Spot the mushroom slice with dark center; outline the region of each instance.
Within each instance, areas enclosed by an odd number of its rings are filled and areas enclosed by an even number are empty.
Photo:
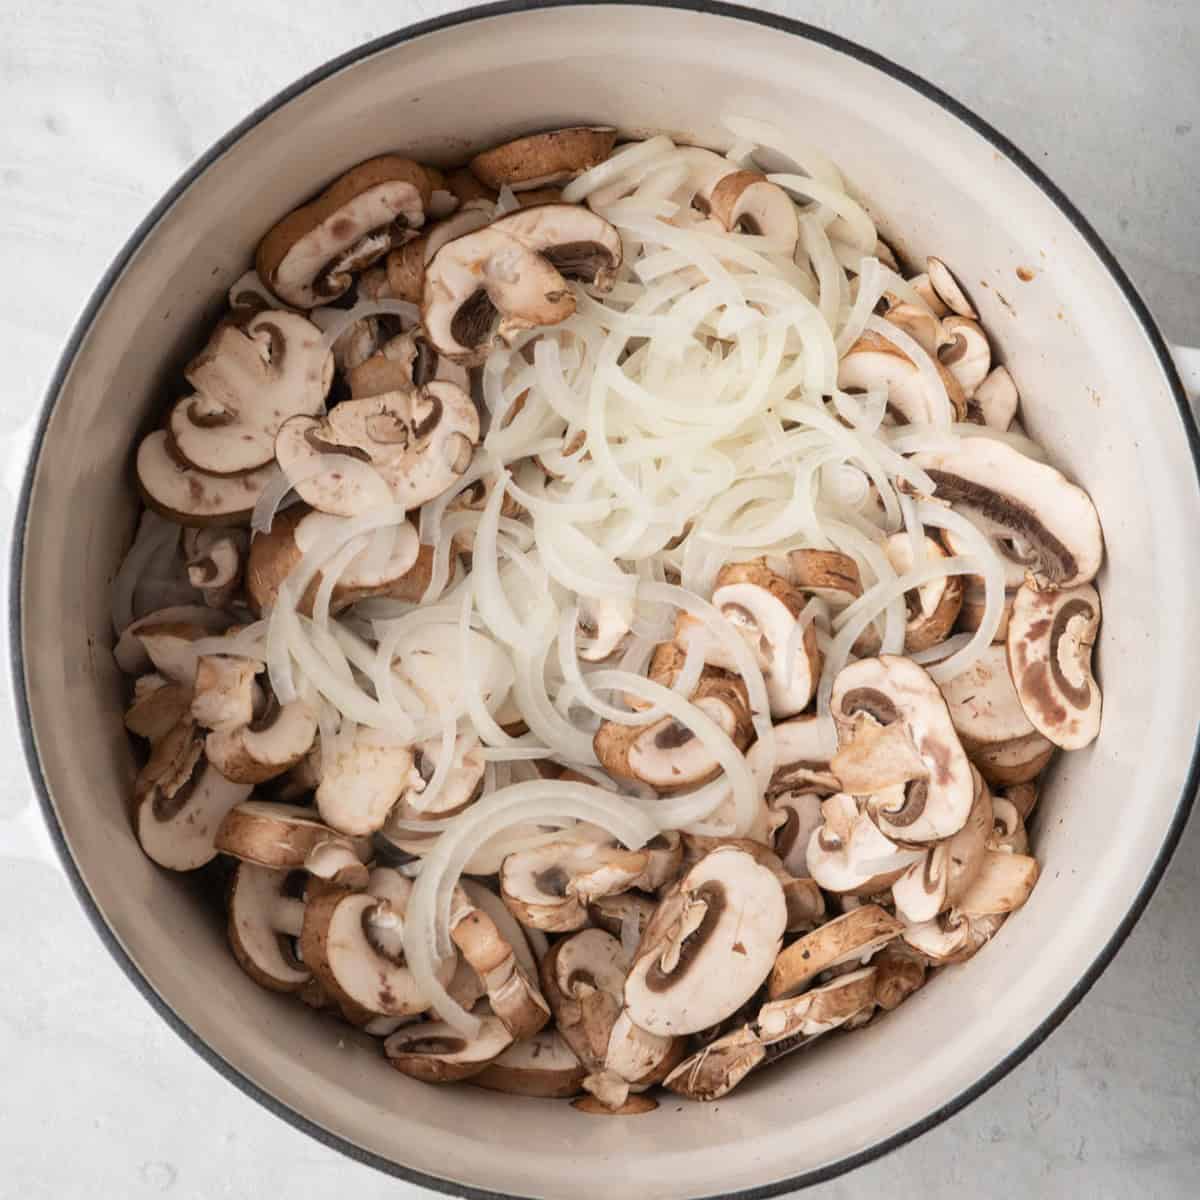
[[[899,423],[938,424],[945,420],[945,405],[938,393],[929,385],[915,363],[892,343],[879,335],[868,331],[855,342],[841,359],[838,375],[838,387],[844,390],[886,391],[888,399],[888,410]],[[931,361],[940,376],[956,420],[964,419],[968,410],[958,382],[934,355]]]
[[[950,316],[941,321],[941,331],[944,342],[937,351],[939,360],[955,378],[968,402],[968,410],[978,388],[989,374],[991,367],[991,349],[986,334],[976,321],[961,316]]]
[[[930,356],[936,355],[944,337],[941,322],[928,310],[913,304],[901,302],[890,304],[884,316],[886,320],[914,338]]]
[[[577,126],[528,135],[481,152],[469,162],[470,172],[486,186],[497,190],[506,185],[516,192],[568,182],[609,157],[616,140],[616,129],[605,126]]]
[[[964,587],[962,577],[945,575],[936,578],[906,593],[907,617],[904,648],[909,655],[927,649],[943,641],[950,633],[961,609]],[[905,531],[890,535],[885,544],[885,551],[892,568],[901,576],[916,567],[911,537]],[[928,535],[922,541],[925,560],[934,562],[947,556],[941,544]]]
[[[586,1070],[559,1032],[554,1029],[544,1029],[530,1038],[512,1044],[471,1079],[475,1086],[503,1093],[542,1098],[569,1098],[580,1094]]]
[[[820,974],[840,965],[857,961],[865,962],[877,951],[903,931],[903,923],[877,905],[867,904],[835,918],[793,942],[780,953],[771,972],[768,984],[768,995],[772,1000],[794,995],[802,990]]]
[[[415,767],[411,748],[393,743],[368,728],[359,726],[350,738],[338,737],[332,747],[321,746],[320,780],[316,792],[316,802],[321,818],[338,832],[353,835],[367,835],[382,828],[389,813],[410,781]]]
[[[212,730],[205,740],[205,750],[210,762],[228,778],[239,783],[262,783],[284,773],[303,759],[313,746],[318,727],[316,713],[307,701],[300,699],[280,707],[273,699],[260,716],[245,724]]]
[[[234,871],[229,890],[227,932],[232,951],[241,968],[261,986],[277,992],[296,992],[311,980],[312,972],[298,960],[294,951],[294,941],[299,938],[303,923],[304,901],[289,893],[289,872],[241,862]]]
[[[205,603],[211,607],[222,608],[228,605],[238,592],[247,544],[245,531],[213,527],[205,529],[189,529],[184,531],[183,544],[187,565],[188,581],[203,594]]]
[[[316,849],[328,843],[349,847],[358,861],[365,862],[370,854],[370,844],[364,839],[349,840],[319,821],[311,808],[248,799],[231,809],[217,831],[215,841],[217,849],[240,860],[275,870],[289,871],[305,867]]]
[[[268,462],[260,468],[236,475],[213,474],[196,469],[183,459],[174,447],[169,431],[159,430],[146,436],[139,445],[136,461],[137,480],[140,493],[148,508],[162,516],[185,526],[248,524],[255,504],[266,487],[275,477],[274,465]]]
[[[1086,585],[1043,593],[1024,585],[1017,592],[1007,634],[1007,663],[1021,705],[1032,724],[1055,745],[1068,750],[1081,749],[1098,736],[1103,698],[1091,671],[1091,658],[1101,616],[1099,596],[1094,588]]]
[[[135,826],[139,841],[146,854],[159,865],[175,871],[190,871],[205,865],[216,856],[215,836],[227,813],[250,794],[250,786],[232,782],[224,777],[216,768],[200,759],[195,759],[186,780],[166,789],[161,781],[136,795]]]
[[[962,288],[942,259],[931,256],[927,258],[928,284],[941,303],[954,314],[972,320],[978,320],[978,315]]]
[[[431,197],[430,177],[418,163],[390,154],[365,161],[340,177],[311,202],[290,213],[265,234],[257,250],[255,264],[261,280],[282,300],[304,310],[325,304],[348,291],[354,276],[388,251],[392,245],[423,225]]]
[[[696,1032],[723,1020],[744,1003],[764,981],[779,950],[787,918],[783,890],[774,873],[740,849],[720,848],[707,855],[682,878],[678,891],[663,900],[644,937],[626,983],[625,1000],[632,1021],[648,1032],[671,1036]]]
[[[175,452],[196,469],[220,475],[233,475],[263,467],[274,457],[274,440],[279,427],[292,416],[320,414],[333,376],[333,358],[323,343],[320,329],[300,315],[278,310],[260,312],[244,326],[224,324],[217,328],[205,349],[186,366],[185,374],[195,393],[176,402],[167,423]]]
[[[574,205],[559,203],[522,208],[493,222],[490,228],[513,238],[529,249],[541,254],[567,279],[578,280],[603,293],[611,288],[622,260],[622,242],[614,226],[589,209]]]
[[[950,836],[963,827],[973,802],[975,790],[970,766],[939,690],[923,669],[910,660],[889,655],[857,661],[844,669],[835,680],[830,706],[843,748],[859,737],[877,738],[880,788],[887,789],[898,781],[894,773],[898,759],[914,770],[895,796],[892,791],[873,795],[867,810],[885,836],[908,843],[925,843]],[[925,775],[915,775],[918,762]],[[897,731],[892,737],[887,728],[894,725]],[[869,760],[860,765],[870,768]]]
[[[514,1039],[501,1021],[483,1006],[474,1013],[480,1020],[480,1029],[473,1038],[468,1038],[443,1021],[420,1022],[402,1027],[388,1038],[384,1045],[387,1061],[401,1073],[428,1083],[450,1083],[476,1077],[513,1045]]]
[[[610,600],[581,597],[579,604],[578,631],[581,636],[577,655],[585,661],[600,662],[610,658],[624,645],[630,632],[631,613],[628,605]]]
[[[1002,365],[994,368],[977,387],[970,403],[969,419],[976,420],[989,427],[1001,431],[1007,431],[1016,417],[1019,403],[1019,394],[1008,368]]]
[[[377,352],[347,375],[352,399],[364,399],[396,391],[411,391],[435,380],[455,384],[465,392],[470,393],[470,377],[466,368],[438,354],[419,331],[411,331],[391,338]]]
[[[728,230],[767,237],[782,244],[780,252],[790,257],[794,254],[799,235],[799,227],[796,206],[788,194],[780,187],[767,181],[764,175],[756,171],[733,171],[720,179],[712,189],[708,198],[711,214]]]
[[[847,793],[839,793],[822,801],[822,824],[812,833],[807,850],[807,864],[812,878],[822,889],[846,896],[870,896],[887,888],[919,857],[921,853],[902,849],[882,834],[857,800]]]
[[[936,485],[936,497],[977,513],[1007,530],[1009,535],[1028,547],[1030,575],[1038,589],[1066,588],[1092,580],[1103,559],[1103,542],[1097,513],[1088,495],[1051,466],[1034,461],[1008,445],[989,437],[963,439],[955,450],[916,454],[911,461],[929,474]]]
[[[424,1012],[430,1004],[406,964],[403,949],[404,920],[413,882],[387,868],[376,868],[371,874],[367,892],[354,892],[332,888],[310,898],[306,905],[300,943],[303,960],[339,1004],[353,1012],[403,1016]],[[456,964],[454,956],[441,963],[435,975],[444,986],[450,982]]]
[[[822,803],[826,792],[797,790],[783,793],[770,801],[771,811],[778,823],[773,832],[773,847],[788,873],[800,878],[810,877],[807,857],[809,844],[814,833],[823,824]]]
[[[421,317],[430,340],[438,352],[470,366],[483,362],[497,337],[505,341],[524,330],[557,324],[575,313],[575,299],[565,279],[548,258],[501,231],[488,227],[445,244],[426,265]]]
[[[495,204],[487,200],[472,200],[467,202],[454,214],[429,226],[420,236],[391,251],[387,261],[388,288],[395,297],[420,305],[423,296],[426,266],[445,243],[481,229],[491,222]]]
[[[604,1069],[613,1027],[624,1006],[623,995],[629,962],[619,940],[601,929],[585,929],[557,942],[540,964],[542,987],[560,1033],[590,1073]]]

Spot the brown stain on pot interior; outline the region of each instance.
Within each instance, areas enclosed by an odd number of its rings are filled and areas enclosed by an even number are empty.
[[[1020,281],[1025,282],[1031,282],[1035,277],[1035,270],[1026,266],[1018,266],[1015,273]]]

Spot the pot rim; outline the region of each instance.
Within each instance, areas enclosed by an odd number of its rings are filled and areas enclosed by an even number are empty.
[[[1200,433],[1175,363],[1147,306],[1107,245],[1079,210],[1030,158],[975,112],[917,74],[846,38],[794,19],[717,0],[500,0],[405,26],[334,57],[273,96],[215,142],[183,172],[136,227],[101,277],[73,326],[41,403],[15,510],[9,567],[8,626],[11,682],[26,765],[62,867],[92,926],[126,977],[177,1035],[230,1083],[290,1125],[356,1161],[433,1191],[478,1200],[524,1200],[515,1194],[474,1187],[420,1172],[362,1147],[312,1121],[259,1086],[194,1032],[160,995],[122,947],[83,880],[54,809],[35,742],[24,666],[22,593],[25,535],[34,478],[49,420],[65,380],[103,302],[149,234],[179,198],[223,154],[270,115],[327,78],[371,56],[424,35],[499,16],[575,6],[677,9],[747,22],[811,41],[881,71],[963,122],[1015,165],[1071,223],[1102,264],[1143,328],[1178,407],[1200,488]],[[829,1181],[916,1139],[978,1098],[1031,1054],[1070,1013],[1106,969],[1144,911],[1174,853],[1191,812],[1200,776],[1200,735],[1198,731],[1183,788],[1158,853],[1128,911],[1077,983],[1040,1024],[983,1076],[931,1112],[865,1149],[795,1176],[719,1196],[734,1200],[762,1200]]]

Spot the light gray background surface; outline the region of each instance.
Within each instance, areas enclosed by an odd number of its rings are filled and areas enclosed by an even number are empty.
[[[195,5],[131,0],[0,0],[0,364],[0,445],[10,464],[0,476],[0,516],[6,543],[23,437],[69,328],[99,275],[147,209],[191,160],[253,107],[323,60],[393,28],[460,6],[431,0],[211,0]],[[280,1122],[226,1083],[171,1033],[122,976],[91,930],[40,835],[7,706],[0,722],[0,1194],[24,1200],[151,1197],[415,1197],[426,1194],[342,1158]],[[1173,341],[1200,344],[1200,9],[1194,0],[1061,0],[1056,4],[937,0],[795,0],[765,6],[856,39],[933,80],[995,124],[1047,170],[1107,239]],[[1197,952],[1200,828],[1194,821],[1145,917],[1100,983],[1047,1043],[981,1100],[917,1142],[848,1177],[809,1193],[821,1197],[1185,1197],[1200,1192],[1200,966]]]

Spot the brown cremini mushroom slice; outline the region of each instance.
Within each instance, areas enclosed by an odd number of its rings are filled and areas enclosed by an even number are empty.
[[[586,661],[601,662],[611,657],[624,645],[630,632],[630,607],[609,599],[579,597],[578,631],[581,636],[578,646],[578,657]]]
[[[321,846],[333,844],[349,847],[360,865],[370,856],[370,844],[364,839],[349,840],[317,820],[313,810],[294,805],[248,800],[238,804],[226,815],[217,831],[215,841],[217,849],[242,861],[278,871],[288,871],[305,867],[314,851]],[[361,877],[363,887],[367,885],[365,870]]]
[[[347,292],[356,274],[381,257],[397,242],[421,227],[432,196],[429,176],[419,164],[392,154],[366,160],[340,177],[312,201],[289,213],[264,236],[257,249],[255,263],[260,279],[285,302],[306,310],[328,302]]]
[[[190,871],[205,865],[216,856],[215,836],[227,812],[250,795],[251,787],[229,781],[214,767],[204,760],[198,755],[191,758],[191,767],[175,774],[172,779],[161,778],[147,787],[140,786],[145,781],[140,778],[134,819],[137,836],[144,851],[156,864],[177,871]]]
[[[884,390],[888,396],[887,407],[890,414],[901,423],[936,424],[944,419],[944,406],[939,395],[932,393],[916,364],[895,345],[878,334],[868,331],[854,343],[839,362],[838,387],[844,390]],[[957,381],[934,355],[931,360],[940,376],[956,420],[963,420],[967,412],[966,400]]]
[[[886,946],[873,957],[871,964],[875,971],[875,1001],[881,1010],[892,1011],[923,986],[927,979],[928,962],[925,956],[913,950],[901,937]]]
[[[1055,744],[1035,730],[1025,737],[997,745],[983,745],[975,747],[970,753],[971,760],[989,784],[1001,787],[1032,782],[1043,772],[1056,752]]]
[[[491,222],[495,206],[488,200],[473,200],[465,203],[452,215],[431,225],[418,237],[391,251],[387,260],[387,274],[389,290],[395,297],[420,305],[424,291],[425,270],[428,263],[445,244],[482,228]]]
[[[926,259],[929,286],[944,306],[954,314],[972,320],[978,320],[978,315],[960,285],[944,262],[938,258],[931,256]]]
[[[938,295],[931,284],[928,272],[924,272],[910,278],[906,281],[936,317],[941,318],[949,314],[950,310]]]
[[[340,833],[359,836],[370,834],[382,828],[390,811],[416,775],[412,747],[395,744],[373,730],[358,726],[351,737],[338,737],[334,746],[321,746],[320,781],[316,790],[316,805],[322,819]]]
[[[247,723],[213,729],[206,737],[205,750],[210,762],[228,778],[239,783],[262,783],[284,773],[302,760],[312,748],[317,732],[317,717],[313,707],[302,698],[280,707],[273,695],[262,711]]]
[[[540,964],[542,987],[560,1033],[590,1074],[604,1068],[613,1027],[624,1006],[623,995],[629,960],[617,938],[599,929],[584,929],[557,942]]]
[[[1025,855],[1029,853],[1028,838],[1023,816],[1018,808],[1010,799],[1003,797],[993,797],[993,819],[992,830],[987,843],[989,850],[1003,849],[1016,854]]]
[[[322,411],[333,375],[333,358],[323,345],[320,329],[298,314],[270,309],[256,315],[246,325],[220,324],[203,351],[186,366],[185,374],[195,393],[176,402],[167,421],[174,451],[193,468],[219,475],[236,475],[265,466],[273,459],[276,432],[287,419],[296,416],[315,416]]]
[[[655,901],[636,892],[625,892],[595,898],[588,904],[588,917],[594,926],[624,941],[627,934],[634,943],[640,940],[656,907]]]
[[[794,995],[802,990],[820,974],[840,965],[856,961],[867,962],[871,956],[903,931],[904,924],[875,904],[867,904],[835,918],[793,942],[779,954],[768,979],[768,995],[772,1000]]]
[[[194,637],[216,636],[225,631],[231,623],[230,616],[206,606],[185,605],[168,607],[154,611],[130,623],[121,633],[113,650],[113,656],[119,668],[126,674],[142,675],[153,670],[153,665],[141,640],[141,635],[152,632],[157,628],[196,628],[200,630]]]
[[[480,797],[486,764],[479,739],[472,733],[461,733],[455,740],[452,761],[440,792],[435,796],[426,794],[427,787],[435,772],[441,749],[440,737],[419,744],[413,748],[414,768],[382,831],[384,837],[400,850],[419,857],[431,850],[438,832],[414,829],[410,823],[425,821],[436,822],[463,812]]]
[[[1005,787],[998,796],[1013,805],[1023,822],[1027,824],[1039,799],[1039,789],[1036,782],[1025,782]]]
[[[953,911],[969,918],[1008,914],[1023,906],[1036,884],[1040,871],[1037,861],[1033,857],[1002,850],[988,850],[970,886],[954,905]]]
[[[1006,918],[1005,913],[969,919],[954,909],[941,914],[934,920],[905,928],[903,942],[936,966],[948,965],[965,961],[974,955],[994,935]]]
[[[397,391],[337,405],[322,421],[299,416],[283,424],[275,444],[280,467],[297,482],[296,490],[307,503],[322,512],[345,517],[358,515],[379,504],[379,489],[358,473],[333,468],[312,473],[318,454],[343,455],[370,464],[396,501],[412,509],[443,492],[469,468],[480,433],[477,409],[467,394],[454,384],[436,380],[412,392]]]
[[[513,1044],[513,1037],[497,1017],[488,1013],[484,1005],[473,1014],[480,1018],[480,1029],[476,1036],[469,1039],[451,1026],[442,1021],[420,1022],[404,1026],[389,1037],[383,1046],[389,1064],[402,1073],[427,1083],[452,1083],[478,1076]]]
[[[913,304],[901,302],[890,304],[884,316],[888,322],[895,325],[915,339],[930,356],[935,355],[943,339],[941,322],[928,310]]]
[[[143,676],[137,681],[134,700],[124,715],[124,724],[130,732],[153,743],[159,741],[188,717],[192,703],[192,689],[186,685],[169,681],[160,675]]]
[[[859,739],[877,739],[878,753],[861,765],[878,768],[878,789],[868,802],[867,811],[885,836],[908,843],[923,843],[951,836],[964,825],[976,794],[971,769],[938,688],[918,664],[892,655],[855,662],[841,671],[835,681],[830,705],[843,748]]]
[[[799,235],[799,227],[796,206],[789,195],[777,185],[768,182],[762,172],[735,170],[723,176],[710,191],[708,198],[711,215],[722,223],[726,230],[767,237],[783,244],[783,252],[789,256],[794,254]]]
[[[548,260],[565,279],[582,281],[601,293],[610,290],[622,261],[622,243],[616,228],[588,208],[562,203],[539,205],[520,209],[492,222],[490,228],[511,238]]]
[[[941,330],[944,341],[937,350],[938,359],[955,378],[968,402],[968,415],[971,401],[991,370],[991,350],[986,333],[977,321],[962,316],[948,316],[941,323]]]
[[[254,719],[255,708],[262,700],[262,694],[254,679],[264,669],[258,661],[224,655],[197,655],[190,712],[196,723],[208,729],[229,728],[248,723]]]
[[[303,924],[304,900],[289,894],[290,872],[241,862],[234,871],[229,890],[227,933],[236,962],[253,980],[269,990],[287,993],[298,991],[312,979],[312,973],[296,956],[293,943],[299,938]]]
[[[1063,749],[1074,750],[1090,744],[1099,733],[1102,705],[1101,692],[1091,672],[1091,656],[1101,617],[1099,595],[1088,585],[1053,591],[1036,591],[1024,584],[1017,592],[1007,634],[1007,662],[1019,701],[1031,723],[1049,740]]]
[[[680,881],[679,889],[664,899],[647,929],[627,979],[624,998],[631,1020],[645,1031],[668,1037],[696,1032],[726,1018],[749,999],[766,978],[778,952],[788,916],[782,888],[774,873],[740,849],[718,848],[692,867]]]
[[[916,454],[912,462],[927,472],[936,484],[938,499],[947,500],[973,519],[977,513],[1004,529],[1027,550],[1030,575],[1038,588],[1065,588],[1090,581],[1099,569],[1103,556],[1103,541],[1098,517],[1089,496],[1054,468],[1026,457],[1009,445],[987,437],[963,439],[955,450]]]
[[[531,1038],[512,1044],[471,1080],[475,1086],[508,1094],[542,1098],[572,1098],[580,1093],[586,1070],[559,1032],[554,1029],[544,1029]]]
[[[430,340],[437,351],[467,365],[479,365],[486,357],[496,338],[506,341],[519,332],[564,321],[575,312],[575,298],[563,276],[547,258],[506,234],[488,227],[446,243],[426,265],[421,317]]]
[[[346,373],[352,399],[364,399],[396,391],[410,391],[436,380],[454,384],[466,392],[470,391],[470,376],[465,368],[438,354],[418,331],[410,331],[388,339],[372,356],[357,367]]]
[[[207,605],[214,608],[224,608],[233,600],[239,590],[247,544],[244,530],[211,527],[202,529],[188,529],[184,531],[183,544],[189,583],[201,592]]]
[[[515,192],[566,183],[607,158],[615,145],[616,129],[605,126],[575,126],[521,137],[477,154],[469,163],[470,172],[487,187],[497,190],[506,185]]]
[[[839,793],[822,801],[822,823],[811,836],[807,850],[807,863],[811,877],[822,889],[845,896],[870,896],[889,887],[914,861],[913,852],[903,850],[882,834],[859,802],[849,794]]]
[[[175,448],[168,430],[158,430],[146,436],[139,445],[136,460],[136,468],[139,491],[148,508],[162,516],[185,526],[248,524],[255,504],[263,491],[275,476],[274,465],[270,463],[242,474],[222,475],[201,471],[190,465]]]
[[[959,614],[964,588],[962,576],[941,576],[905,593],[907,612],[904,646],[906,653],[912,654],[938,644],[948,636]],[[890,563],[897,574],[904,575],[915,567],[912,539],[906,531],[889,536],[883,547]],[[925,536],[922,541],[925,559],[933,561],[946,557],[946,551],[933,537]]]
[[[1007,431],[1016,417],[1019,401],[1017,388],[1007,367],[1001,365],[995,367],[978,385],[970,402],[968,418],[1000,431]]]

